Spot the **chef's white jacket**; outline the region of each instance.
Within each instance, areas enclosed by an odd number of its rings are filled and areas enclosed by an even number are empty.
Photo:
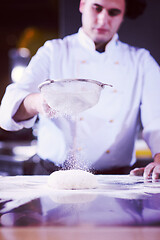
[[[106,47],[105,52],[101,53],[95,51],[95,46],[91,39],[80,29],[78,33],[65,37],[64,39],[52,40],[47,41],[37,52],[31,60],[20,82],[9,85],[7,88],[1,104],[1,109],[0,124],[3,129],[15,131],[24,128],[29,128],[34,126],[36,117],[29,120],[18,123],[14,122],[12,118],[24,98],[29,94],[33,92],[38,92],[38,85],[47,79],[56,79],[79,78],[92,79],[113,85],[113,88],[107,86],[102,90],[100,99],[97,105],[81,113],[77,116],[76,125],[74,120],[69,118],[60,118],[50,119],[39,115],[38,131],[37,153],[41,158],[52,160],[55,164],[60,165],[64,162],[69,152],[75,144],[77,151],[77,160],[86,166],[93,167],[98,170],[115,167],[130,166],[135,163],[135,155],[134,146],[137,130],[141,124],[143,128],[143,136],[151,150],[153,155],[160,152],[160,70],[159,66],[147,50],[133,47],[121,42],[116,33]],[[76,131],[76,139],[74,137]]]

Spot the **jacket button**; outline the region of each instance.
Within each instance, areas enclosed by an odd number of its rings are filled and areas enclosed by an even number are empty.
[[[111,123],[113,123],[115,121],[112,119],[108,121]]]
[[[83,148],[79,147],[78,146],[77,151],[82,151],[82,149]]]
[[[109,154],[110,152],[110,150],[107,150],[106,153]]]
[[[116,88],[115,90],[114,88],[113,93],[117,93],[118,92]]]
[[[81,121],[85,119],[82,117],[79,118],[80,122]]]

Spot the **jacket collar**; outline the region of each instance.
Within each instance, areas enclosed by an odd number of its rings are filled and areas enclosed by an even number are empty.
[[[78,37],[81,44],[84,47],[91,51],[95,51],[95,44],[90,37],[89,38],[87,34],[86,36],[86,34],[81,27],[78,32]],[[111,51],[109,50],[113,50],[113,46],[114,48],[117,44],[118,46],[118,43],[119,37],[117,33],[116,33],[106,46],[105,48],[105,52],[107,52],[107,53]]]

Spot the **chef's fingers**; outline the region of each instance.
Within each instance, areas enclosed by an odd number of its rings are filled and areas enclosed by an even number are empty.
[[[152,179],[155,180],[160,179],[160,164],[154,162],[149,164],[144,168],[137,168],[133,169],[130,173],[131,176],[143,176],[145,180],[146,179],[150,178],[151,174],[152,175]]]
[[[46,102],[43,98],[43,113],[46,117],[51,118],[53,118],[56,114],[56,110],[52,109]]]
[[[156,164],[157,163],[153,162],[149,164],[145,167],[143,177],[144,175],[144,179],[147,179],[151,176],[154,169],[156,165]]]
[[[143,176],[144,170],[144,168],[136,168],[132,170],[131,169],[130,175],[133,176]]]
[[[154,167],[156,168],[153,169],[152,178],[154,180],[160,179],[160,164],[156,164],[158,165]]]

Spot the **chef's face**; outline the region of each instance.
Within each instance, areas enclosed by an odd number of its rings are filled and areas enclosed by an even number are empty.
[[[79,9],[82,14],[82,27],[84,31],[95,43],[96,44],[103,44],[108,42],[118,30],[123,20],[124,15],[125,11],[125,0],[80,0],[80,5]]]

